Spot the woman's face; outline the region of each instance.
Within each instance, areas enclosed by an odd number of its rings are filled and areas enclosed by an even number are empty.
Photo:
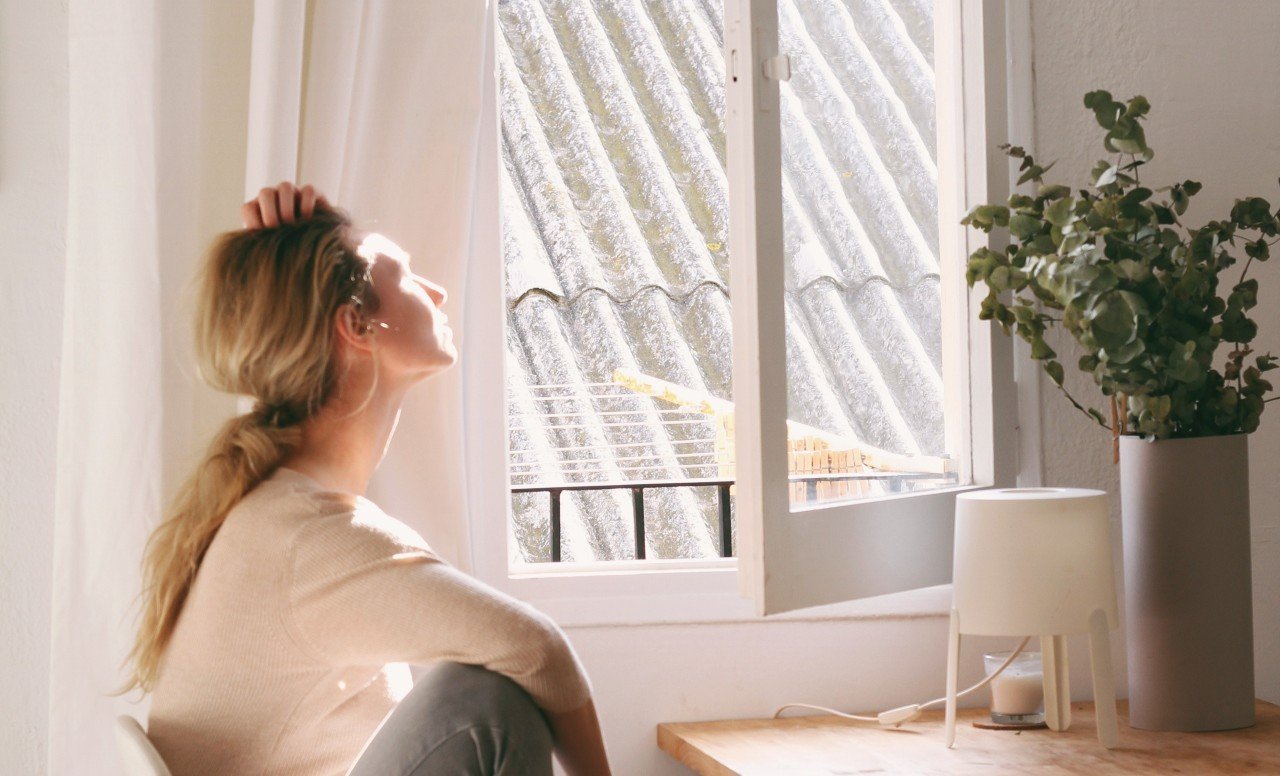
[[[370,316],[379,359],[383,367],[403,375],[425,377],[440,371],[456,362],[458,356],[448,318],[441,309],[447,298],[446,289],[414,273],[409,264],[409,255],[396,244],[384,236],[374,233],[363,237],[357,252],[371,262],[370,272],[374,291],[378,298],[378,308]]]

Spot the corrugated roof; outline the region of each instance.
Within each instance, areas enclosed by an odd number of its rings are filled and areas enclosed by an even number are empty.
[[[722,24],[715,0],[500,0],[497,46],[501,106],[512,484],[715,477],[712,419],[609,385],[615,369],[629,369],[731,400],[727,182],[725,168]],[[933,455],[943,454],[931,0],[779,0],[780,37],[794,74],[782,93],[784,211],[790,418],[894,452]],[[651,490],[646,497],[648,557],[708,557],[717,554],[719,523],[712,488]],[[563,559],[578,560],[630,558],[633,546],[629,492],[565,494]],[[547,495],[515,495],[513,560],[549,560]]]

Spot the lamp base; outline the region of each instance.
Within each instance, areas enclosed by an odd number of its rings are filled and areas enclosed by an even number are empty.
[[[1020,731],[1025,730],[1048,729],[1048,725],[1042,720],[1037,723],[1033,722],[1011,723],[1007,724],[984,720],[976,720],[972,723],[975,728],[987,730],[997,730]]]

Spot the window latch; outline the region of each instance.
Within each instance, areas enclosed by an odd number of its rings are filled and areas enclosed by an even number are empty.
[[[791,61],[789,55],[785,54],[779,54],[763,59],[763,73],[765,78],[779,82],[789,81],[791,74]]]

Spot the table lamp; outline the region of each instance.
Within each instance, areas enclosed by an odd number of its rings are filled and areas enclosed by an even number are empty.
[[[1071,722],[1066,635],[1089,633],[1098,739],[1108,749],[1119,745],[1108,631],[1119,626],[1106,494],[1097,490],[1058,488],[1018,488],[975,491],[956,497],[953,603],[950,615],[945,724],[947,747],[954,745],[958,662],[962,634],[994,636],[1040,636],[1043,663],[1045,722],[1052,731],[1066,730]]]

